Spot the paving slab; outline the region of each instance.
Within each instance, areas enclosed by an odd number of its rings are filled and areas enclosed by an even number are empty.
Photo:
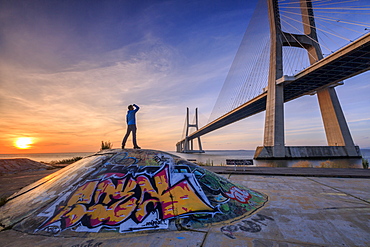
[[[183,247],[192,246],[201,246],[204,240],[206,233],[202,232],[189,232],[185,231],[173,232],[162,232],[134,234],[124,234],[120,237],[107,235],[103,237],[99,236],[94,236],[94,234],[88,234],[86,238],[80,237],[51,237],[36,235],[31,235],[11,230],[0,233],[1,246],[8,247],[30,246],[47,247],[61,246],[80,247],[104,247],[102,246],[114,247],[126,246],[135,247],[175,246]]]
[[[367,202],[370,202],[370,193],[369,195],[370,187],[370,181],[368,182],[367,182],[362,179],[357,179],[355,178],[351,179],[351,186],[348,186],[348,182],[346,179],[342,179],[338,178],[337,179],[331,178],[310,178],[311,180],[331,188],[335,189],[339,193],[343,193],[357,198],[363,200]]]

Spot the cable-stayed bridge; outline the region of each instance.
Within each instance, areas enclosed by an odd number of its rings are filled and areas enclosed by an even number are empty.
[[[185,137],[177,143],[177,152],[203,152],[200,140],[200,136],[260,112],[266,111],[265,121],[264,146],[257,148],[255,158],[290,158],[313,157],[360,157],[359,149],[354,144],[335,91],[335,86],[342,83],[342,81],[364,72],[370,69],[370,34],[366,31],[370,24],[365,22],[351,21],[318,15],[324,21],[342,22],[361,27],[356,31],[360,33],[360,37],[334,52],[317,36],[320,31],[338,36],[334,31],[317,26],[314,16],[314,11],[322,11],[333,10],[337,14],[341,12],[351,15],[347,11],[358,11],[369,10],[368,6],[361,4],[356,6],[348,5],[350,1],[300,0],[299,2],[294,2],[271,0],[260,0],[232,65],[212,114],[214,119],[199,129],[197,118],[195,124],[190,124],[188,114],[186,122],[187,129]],[[317,94],[329,146],[319,147],[286,147],[284,142],[284,103],[308,94]],[[302,63],[297,60],[299,53],[306,55],[306,64],[302,70],[295,65]],[[264,35],[262,30],[263,25],[269,27],[268,35]],[[197,137],[199,150],[194,150],[193,141]],[[300,16],[301,20],[294,24],[292,16]],[[189,135],[188,127],[196,127],[196,131]],[[321,46],[331,52],[327,55],[323,54]],[[245,57],[252,58],[251,62],[246,62]],[[220,111],[223,106],[230,107]],[[288,67],[294,67],[288,72]],[[345,6],[338,6],[341,2]]]

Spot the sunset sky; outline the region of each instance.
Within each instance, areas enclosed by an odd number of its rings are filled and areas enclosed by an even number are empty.
[[[246,0],[224,1],[219,0],[185,1],[139,1],[135,0],[113,1],[0,0],[0,153],[94,152],[99,150],[101,141],[111,141],[114,148],[119,148],[126,130],[125,115],[129,104],[136,103],[141,108],[137,115],[138,143],[141,147],[169,151],[175,150],[175,143],[181,139],[187,106],[193,114],[195,107],[199,108],[201,126],[206,124],[243,36],[257,1]],[[370,73],[368,72],[345,81],[345,85],[336,88],[355,143],[362,148],[370,148]],[[286,128],[286,145],[327,145],[316,96],[306,96],[285,104]],[[264,112],[202,137],[203,149],[253,149],[263,144]],[[33,143],[26,149],[18,149],[14,145],[18,137],[30,137]],[[125,147],[131,147],[131,138]]]

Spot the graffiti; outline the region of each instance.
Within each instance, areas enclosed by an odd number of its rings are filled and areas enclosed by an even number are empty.
[[[150,226],[154,227],[162,224],[165,224],[165,221],[163,220],[153,220],[148,222],[144,225],[146,226]]]
[[[226,192],[225,195],[230,198],[233,199],[234,199],[242,203],[247,203],[251,197],[251,195],[245,190],[243,190],[235,186],[231,188],[230,191]]]
[[[157,172],[160,166],[167,165],[171,165],[171,161],[170,157],[160,154],[150,155],[143,151],[139,151],[136,157],[130,157],[128,153],[126,152],[116,155],[110,160],[104,164],[103,168],[98,171],[93,175],[98,178],[102,179],[114,176],[115,177],[122,177],[129,173],[138,173],[143,172],[148,173],[152,173]]]
[[[167,153],[150,150],[132,150],[106,154],[105,158],[86,174],[82,174],[83,178],[77,184],[72,184],[49,205],[36,214],[42,218],[41,223],[34,231],[52,235],[64,235],[72,232],[133,232],[145,230],[168,229],[191,229],[209,226],[211,224],[241,217],[253,212],[258,208],[263,206],[267,200],[267,196],[263,194],[235,184],[216,174],[194,164]],[[266,218],[260,217],[254,217],[255,221],[243,222],[238,225],[226,226],[221,231],[232,236],[234,231],[258,231],[258,226],[262,226]]]
[[[110,178],[99,181],[90,181],[78,187],[70,197],[66,204],[59,207],[55,215],[48,220],[41,228],[48,229],[56,223],[58,223],[61,230],[79,225],[89,228],[95,228],[101,226],[117,226],[128,220],[135,222],[139,230],[144,226],[158,227],[163,221],[178,216],[196,212],[211,212],[215,210],[207,201],[205,196],[201,196],[191,181],[187,176],[182,176],[182,179],[171,185],[169,173],[169,166],[165,165],[152,176],[145,174],[138,174],[134,177],[131,173],[121,178]],[[159,218],[145,222],[143,221],[149,216],[155,217],[153,213]],[[132,231],[132,225],[128,228]],[[121,228],[121,231],[128,230]]]
[[[170,162],[170,158],[163,155],[158,155],[160,154],[156,155],[155,155],[153,159],[156,162],[160,165],[169,164]]]
[[[205,169],[201,169],[200,167],[193,171],[197,175],[198,181],[202,183],[203,185],[207,187],[207,191],[208,191],[213,194],[217,194],[221,193],[225,194],[225,192],[227,192],[231,190],[231,188],[235,186],[226,179],[220,176],[216,176],[211,172]]]
[[[253,233],[260,232],[262,229],[261,225],[266,226],[268,225],[264,223],[262,223],[266,220],[273,221],[275,220],[271,217],[260,214],[256,214],[249,220],[243,220],[239,223],[235,225],[229,225],[221,227],[221,232],[231,239],[236,239],[235,235],[234,237],[234,232],[236,232],[240,230],[245,232],[249,232]]]
[[[243,224],[241,225],[239,225],[239,229],[246,232],[250,232],[255,233],[261,231],[261,226],[258,224],[252,221],[246,220],[242,220]]]
[[[55,234],[59,233],[60,232],[60,228],[55,226],[49,226],[45,228],[44,231],[48,233]]]
[[[260,214],[257,214],[256,216],[251,219],[252,221],[253,219],[253,221],[266,226],[267,225],[261,222],[265,221],[266,219],[272,221],[273,221],[275,220],[271,217]]]
[[[104,243],[100,242],[94,243],[93,244],[94,240],[89,240],[84,243],[72,245],[71,247],[98,247],[102,245]]]
[[[109,163],[111,163],[116,164],[122,166],[127,166],[135,164],[137,164],[139,160],[137,158],[133,157],[128,157],[128,153],[126,152],[124,152],[114,156]]]

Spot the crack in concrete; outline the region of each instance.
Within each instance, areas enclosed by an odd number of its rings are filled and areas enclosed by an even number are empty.
[[[322,210],[345,210],[349,209],[354,210],[352,209],[363,210],[370,210],[370,208],[368,207],[330,207],[328,208],[322,208]]]
[[[203,247],[205,243],[208,236],[209,232],[211,228],[209,228],[207,232],[206,232],[203,240],[201,244],[200,243],[200,247]]]
[[[339,192],[347,195],[357,199],[364,202],[368,204],[370,204],[370,202],[357,196],[351,194],[341,190],[329,185],[323,183],[310,178],[307,178],[307,179],[317,183],[324,186],[328,187]]]

